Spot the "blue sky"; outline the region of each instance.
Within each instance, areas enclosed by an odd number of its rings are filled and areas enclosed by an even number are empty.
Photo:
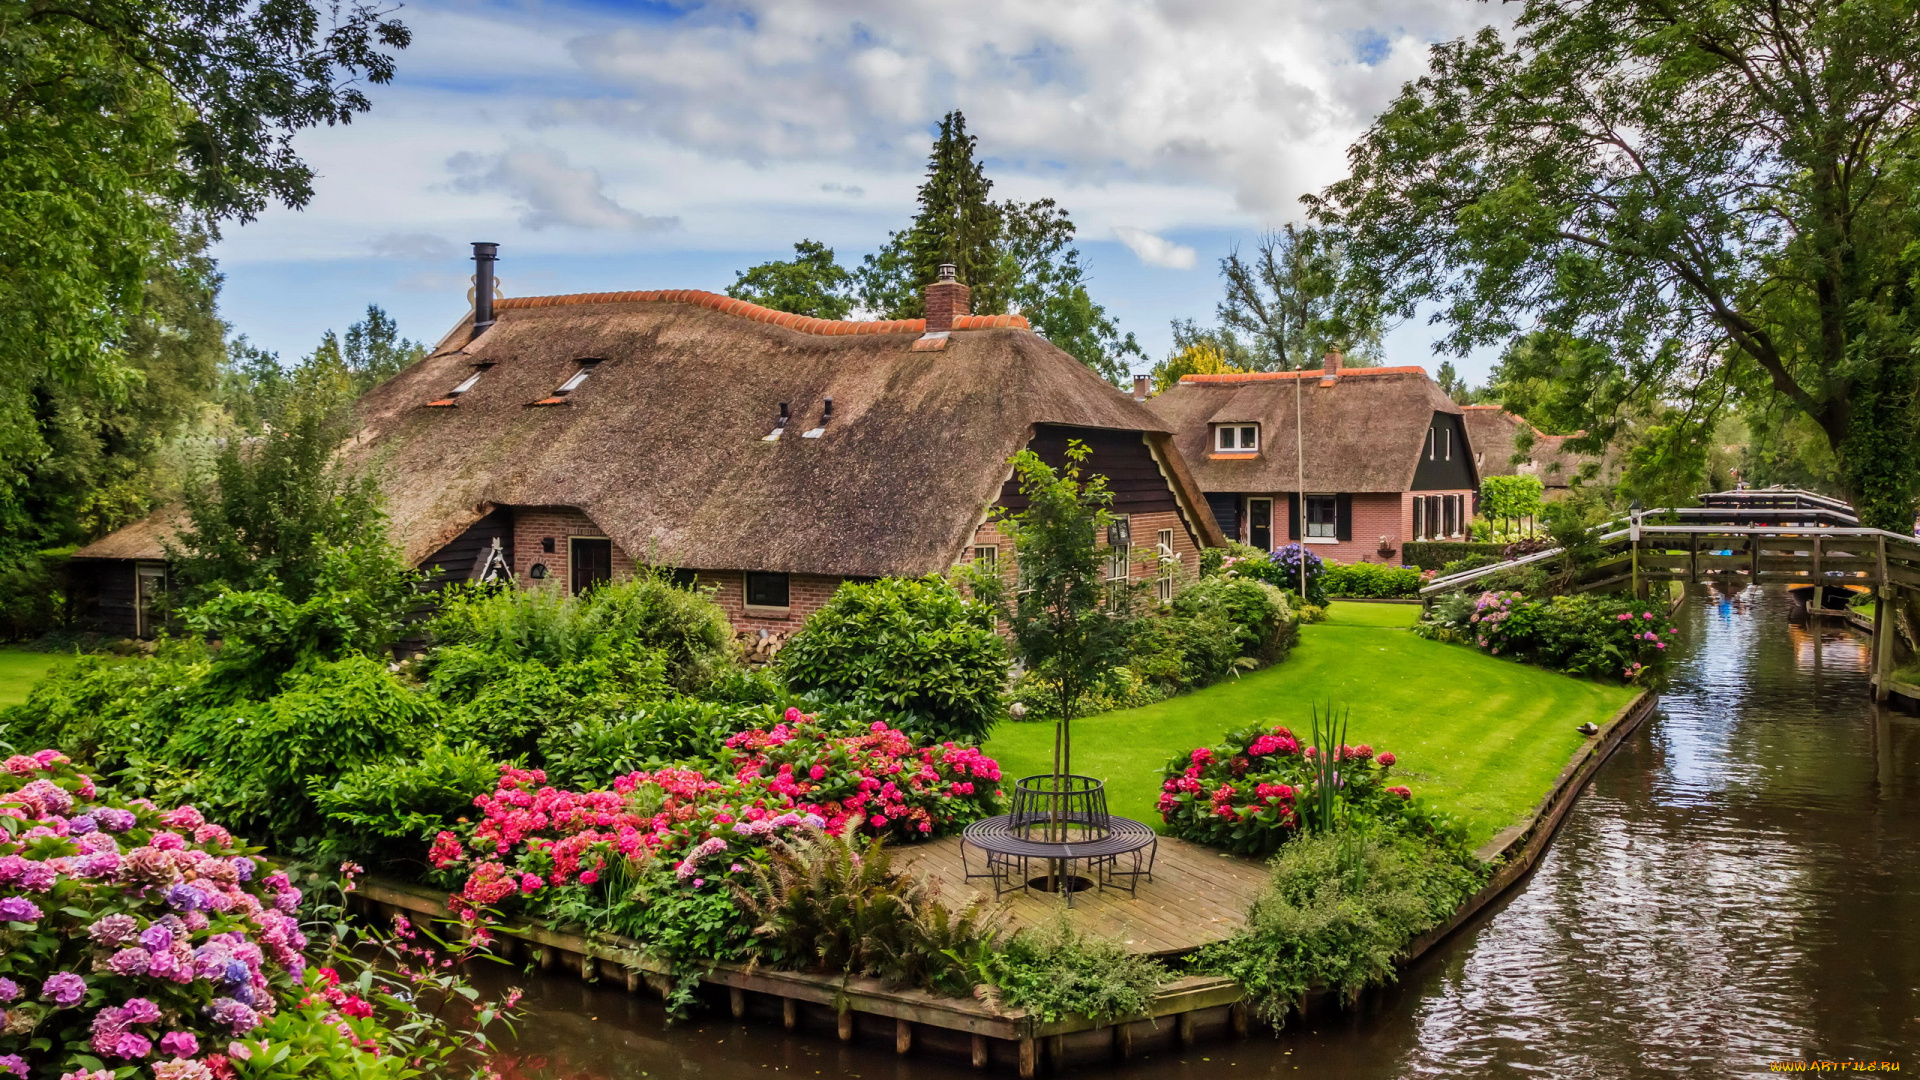
[[[1055,197],[1076,219],[1095,295],[1156,359],[1167,351],[1171,318],[1212,319],[1222,255],[1301,215],[1297,198],[1341,176],[1344,148],[1401,84],[1421,71],[1428,42],[1464,33],[1498,11],[1466,0],[1355,0],[1337,5],[1101,0],[858,3],[847,0],[724,0],[714,3],[506,3],[424,0],[399,12],[415,33],[393,85],[370,88],[375,110],[349,125],[302,134],[298,148],[320,173],[312,203],[228,229],[217,250],[226,278],[222,311],[237,332],[291,360],[377,302],[415,339],[437,339],[465,309],[469,240],[501,242],[500,278],[508,295],[671,287],[723,289],[741,267],[788,254],[795,239],[823,240],[849,265],[907,222],[933,124],[950,107],[965,110],[1000,197]],[[1415,321],[1389,338],[1389,361],[1438,365],[1429,345],[1440,331]],[[1489,358],[1474,356],[1461,369],[1482,378]]]

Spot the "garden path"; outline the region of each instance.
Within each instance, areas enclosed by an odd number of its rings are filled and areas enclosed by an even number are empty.
[[[1141,880],[1136,897],[1122,889],[1090,890],[1076,894],[1071,910],[1061,897],[1012,891],[996,902],[1013,927],[1036,926],[1064,912],[1077,930],[1117,939],[1136,952],[1155,954],[1180,953],[1226,938],[1244,923],[1248,908],[1269,880],[1263,862],[1231,855],[1165,835],[1159,838],[1153,881]],[[992,889],[987,881],[967,882],[963,875],[959,836],[894,848],[896,864],[921,870],[939,883],[943,899],[961,905],[978,895],[992,902]],[[984,864],[978,851],[968,853],[969,864],[978,872]]]

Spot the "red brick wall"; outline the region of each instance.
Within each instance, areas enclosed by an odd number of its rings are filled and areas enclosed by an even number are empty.
[[[805,619],[826,604],[843,582],[845,578],[803,574],[789,574],[789,607],[785,610],[765,608],[748,609],[745,603],[745,573],[737,570],[696,571],[696,582],[701,587],[714,588],[713,599],[726,613],[737,631],[767,631],[785,633],[798,629]]]
[[[1422,496],[1456,494],[1466,496],[1464,506],[1471,512],[1472,490],[1386,493],[1354,493],[1351,497],[1352,506],[1351,541],[1310,541],[1308,547],[1323,559],[1345,563],[1368,562],[1401,565],[1401,545],[1413,537],[1413,498],[1417,494]],[[1272,493],[1276,518],[1288,514],[1288,492]],[[1284,538],[1290,536],[1290,524],[1278,519],[1275,523],[1275,536]],[[1242,527],[1244,531],[1246,516],[1242,513]]]
[[[514,516],[513,558],[515,578],[523,587],[535,584],[529,573],[533,564],[542,563],[547,567],[547,581],[557,581],[565,589],[570,581],[570,553],[568,540],[572,537],[606,537],[607,533],[582,512],[571,507],[518,507]],[[615,578],[630,576],[634,569],[634,560],[615,543],[612,547],[612,573]],[[549,537],[554,540],[554,552],[543,551],[542,540]]]
[[[1160,530],[1173,530],[1172,550],[1181,562],[1174,575],[1175,590],[1198,577],[1199,545],[1177,510],[1129,514],[1132,548],[1128,575],[1132,581],[1154,581],[1158,574],[1157,535]],[[977,528],[972,547],[962,554],[962,561],[971,561],[977,546],[997,546],[997,563],[1003,578],[1011,585],[1016,578],[1013,545],[1000,531],[994,522],[990,521]]]

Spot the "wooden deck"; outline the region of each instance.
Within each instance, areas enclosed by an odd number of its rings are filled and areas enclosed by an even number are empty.
[[[1262,862],[1223,854],[1189,842],[1161,836],[1152,881],[1141,880],[1136,898],[1122,890],[1089,890],[1076,894],[1070,911],[1061,897],[1011,891],[998,902],[1014,927],[1038,925],[1064,912],[1076,929],[1119,939],[1136,951],[1153,954],[1181,953],[1227,937],[1244,923],[1247,911],[1270,877]],[[961,904],[977,894],[992,902],[992,884],[984,879],[968,882],[963,877],[959,836],[894,849],[895,866],[917,868],[939,882],[942,897]],[[978,873],[984,868],[981,852],[968,852],[969,865]]]

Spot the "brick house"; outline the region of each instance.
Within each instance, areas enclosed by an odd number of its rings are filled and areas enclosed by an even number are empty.
[[[852,322],[806,318],[706,292],[679,290],[500,299],[463,319],[428,356],[367,395],[360,404],[364,427],[342,452],[380,477],[395,543],[438,582],[487,577],[580,590],[647,564],[670,567],[708,587],[740,631],[786,632],[824,604],[843,581],[943,571],[970,559],[990,559],[1010,569],[1011,551],[988,518],[995,504],[1018,504],[1008,458],[1029,445],[1057,466],[1072,438],[1092,447],[1086,471],[1109,476],[1132,547],[1112,572],[1138,578],[1159,573],[1159,546],[1196,569],[1199,548],[1224,542],[1163,421],[1036,333],[1019,316],[970,316],[965,285],[948,279],[927,287],[928,319]],[[97,543],[99,571],[117,579],[135,571],[110,536]]]
[[[1224,535],[1266,550],[1301,538],[1324,559],[1398,563],[1401,545],[1410,540],[1461,538],[1468,535],[1479,474],[1462,411],[1419,366],[1346,368],[1335,351],[1318,370],[1186,376],[1147,405],[1176,431],[1176,444],[1191,466]]]

